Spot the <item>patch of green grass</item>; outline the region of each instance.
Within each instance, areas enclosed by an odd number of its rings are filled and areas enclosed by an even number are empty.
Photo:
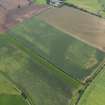
[[[29,48],[31,51],[36,53],[50,62],[62,70],[69,75],[70,75],[74,78],[79,80],[83,79],[88,75],[92,73],[92,72],[103,59],[105,55],[105,54],[98,50],[78,40],[73,38],[66,34],[58,30],[42,21],[41,21],[35,17],[34,17],[28,21],[16,26],[16,27],[9,31],[9,34],[17,40],[18,40],[20,44],[27,47],[25,48]]]
[[[105,95],[105,67],[101,72],[91,84],[87,89],[84,94],[80,100],[81,101],[77,104],[80,105],[105,105],[105,97],[104,99]]]
[[[17,88],[13,83],[8,80],[8,78],[6,78],[6,77],[1,74],[3,73],[0,73],[0,95],[3,94],[17,95],[21,94],[20,93],[17,89]]]
[[[28,105],[21,96],[13,95],[0,95],[0,105]]]
[[[5,75],[4,76],[0,70],[0,105],[27,105],[27,104],[24,100],[21,95],[21,92],[14,83],[12,83]],[[2,69],[1,66],[0,69]]]

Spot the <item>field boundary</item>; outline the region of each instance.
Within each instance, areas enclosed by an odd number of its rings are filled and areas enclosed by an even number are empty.
[[[3,37],[6,42],[7,40],[7,43],[11,43],[15,44],[16,47],[23,51],[24,51],[24,53],[28,54],[31,58],[33,62],[38,63],[41,65],[44,65],[45,68],[49,68],[47,69],[52,71],[52,73],[57,73],[61,76],[63,81],[67,81],[65,82],[69,84],[67,85],[70,85],[73,89],[73,86],[75,90],[78,91],[81,86],[82,88],[82,84],[80,83],[81,82],[75,79],[70,76],[69,76],[62,71],[58,69],[60,68],[56,67],[54,66],[56,65],[54,65],[39,55],[34,52],[33,49],[29,49],[29,48],[25,46],[27,46],[26,44],[28,43],[23,42],[23,45],[21,40],[19,43],[17,38],[16,40],[15,37],[11,36],[13,37],[9,36],[5,36]],[[12,83],[16,85],[17,89],[18,90],[19,90],[22,96],[24,99],[28,104],[29,105],[35,105],[35,103],[33,103],[33,100],[28,92],[20,85],[16,82],[9,76],[4,73],[6,72],[2,72]],[[72,95],[71,99],[72,101],[72,97],[75,95]],[[23,93],[25,94],[22,95],[22,93]],[[26,95],[26,99],[25,97]]]
[[[61,71],[62,74],[60,75],[64,75],[68,77],[67,78],[71,80],[70,82],[70,83],[74,86],[75,85],[79,84],[81,84],[77,86],[80,87],[75,90],[78,92],[72,96],[71,100],[72,102],[72,98],[76,96],[73,96],[75,95],[79,95],[77,96],[76,97],[77,100],[74,101],[75,105],[77,105],[80,99],[84,93],[86,89],[87,89],[91,82],[92,82],[102,69],[103,67],[104,65],[105,67],[105,59],[102,61],[96,69],[95,72],[90,75],[88,75],[92,77],[92,80],[91,81],[87,81],[83,86],[81,82],[82,81],[77,80],[73,78],[62,70],[60,68],[56,67],[57,66],[51,63],[47,60],[38,54],[36,53],[35,52],[32,48],[30,49],[29,50],[27,46],[26,48],[27,45],[25,41],[23,43],[21,39],[19,44],[18,41],[20,39],[15,38],[17,37],[12,37],[12,39],[10,38],[11,41],[19,48],[29,55],[30,55],[34,62],[35,61],[40,62],[41,66],[42,64],[46,66],[45,67],[52,69],[54,69],[54,70],[59,72],[60,73]],[[74,85],[71,83],[72,80],[72,83],[74,81]],[[69,104],[72,105],[72,103]]]
[[[10,82],[16,86],[16,88],[15,88],[20,94],[20,96],[22,96],[25,102],[26,100],[27,104],[28,105],[36,105],[34,104],[33,104],[32,100],[29,94],[27,94],[29,93],[24,90],[26,89],[24,89],[12,79],[11,78],[11,77],[5,74],[5,72],[0,71],[0,72],[4,77],[5,75],[5,79],[6,77]],[[26,99],[25,96],[22,95],[23,91],[24,93],[27,97]]]
[[[105,66],[105,60],[104,58],[100,65],[96,68],[95,72],[94,72],[90,75],[92,79],[90,80],[92,81],[87,81],[86,85],[84,87],[80,93],[80,96],[78,98],[76,103],[75,104],[75,105],[79,105],[78,104],[81,98],[86,90],[91,84],[100,73],[103,69]]]
[[[87,10],[76,5],[71,3],[64,3],[65,6],[66,4],[66,6],[74,8],[86,13],[90,14],[91,15],[97,16],[97,17],[105,19],[102,15],[96,14],[95,12],[91,12]]]

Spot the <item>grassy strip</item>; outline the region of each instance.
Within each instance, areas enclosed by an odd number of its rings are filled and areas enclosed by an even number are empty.
[[[96,49],[87,45],[82,42],[71,37],[63,32],[58,30],[50,25],[40,20],[35,17],[31,18],[33,19],[27,21],[22,24],[18,25],[14,28],[11,30],[9,30],[9,34],[12,34],[15,38],[15,39],[24,43],[24,41],[28,41],[26,42],[25,43],[26,47],[30,47],[32,50],[45,59],[49,61],[47,62],[54,64],[54,66],[56,65],[61,70],[75,79],[81,80],[82,79],[83,79],[90,74],[100,61],[99,58],[103,59],[102,53]],[[93,63],[91,63],[91,59],[93,59]]]
[[[89,11],[85,9],[75,5],[76,4],[64,3],[66,6],[72,7],[80,10],[81,11],[85,12],[98,17],[102,18],[102,15],[101,14],[97,14],[93,12]]]
[[[104,12],[105,4],[104,6],[105,1],[103,0],[91,0],[93,1],[89,0],[66,0],[65,3],[69,3],[68,4],[76,6],[76,7],[81,9],[82,10],[87,11],[89,13],[93,14],[97,16],[100,16],[105,17],[105,10]]]
[[[43,5],[41,4],[45,5],[46,4],[46,0],[33,0],[36,4]]]

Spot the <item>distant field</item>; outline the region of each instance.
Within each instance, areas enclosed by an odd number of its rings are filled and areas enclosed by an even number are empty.
[[[44,58],[62,70],[67,74],[76,79],[80,79],[79,80],[83,79],[87,76],[92,73],[92,72],[100,63],[104,58],[105,56],[102,52],[94,48],[87,45],[82,42],[71,37],[71,36],[64,33],[47,24],[42,21],[41,21],[35,17],[32,18],[32,19],[28,21],[16,26],[16,27],[9,31],[9,34],[17,40],[19,40],[19,43],[22,43],[20,44],[28,47],[26,48],[29,48],[33,53],[33,51],[40,55],[40,56]]]
[[[32,57],[31,52],[28,56],[26,52],[24,52],[24,48],[22,46],[18,46],[16,43],[18,42],[12,43],[10,43],[9,36],[3,36],[1,37],[0,38],[0,71],[8,80],[12,81],[13,85],[14,83],[18,89],[26,94],[27,98],[27,99],[31,100],[33,105],[69,105],[69,100],[70,102],[73,92],[80,86],[71,79],[63,73],[55,69],[50,68],[49,65],[43,65],[41,59],[39,62],[38,57],[33,56]],[[1,101],[6,97],[7,101],[11,101],[11,95],[10,97],[8,96],[0,96]],[[17,105],[18,104],[13,104],[13,105]],[[9,92],[13,93],[12,91]],[[0,77],[1,79],[1,75]],[[0,87],[1,89],[1,85]],[[12,102],[14,103],[14,101]],[[22,105],[24,105],[23,103]],[[34,54],[35,56],[35,53]],[[17,98],[16,99],[17,101]]]
[[[105,16],[105,11],[103,11],[105,8],[105,0],[66,0],[66,2],[70,4],[74,4],[74,5],[84,9],[85,10],[87,10],[94,13],[102,15],[104,18]]]
[[[77,100],[80,93],[80,89],[84,89],[85,85],[81,84],[81,81],[84,80],[90,75],[95,72],[104,59],[105,58],[105,54],[99,50],[71,36],[70,32],[69,30],[69,34],[63,32],[63,30],[56,29],[56,25],[52,26],[38,18],[42,15],[38,16],[33,16],[32,18],[17,25],[13,28],[8,30],[6,35],[0,35],[0,105],[73,105]],[[104,92],[104,87],[101,86],[104,81],[104,77],[105,73],[101,74],[103,75],[96,77],[102,80],[95,79],[93,83],[89,87],[86,91],[79,103],[79,105],[99,105],[92,101],[94,97],[93,95],[91,100],[88,96],[91,94],[91,88],[93,92],[92,94],[97,96],[96,91],[100,93],[100,87],[101,87]],[[61,8],[53,8],[56,10],[60,9],[60,12],[55,12],[63,15],[63,14],[69,7],[64,6]],[[39,4],[43,4],[46,2],[43,0],[39,1],[35,2]],[[58,16],[53,14],[56,21],[60,20]],[[67,28],[68,27],[75,24],[68,24]],[[64,21],[68,22],[67,18],[65,18]],[[99,99],[104,103],[103,98]],[[70,19],[68,12],[66,15]],[[90,34],[85,29],[85,33]],[[89,99],[91,103],[89,104],[87,100]],[[89,29],[94,30],[94,29],[89,27]],[[62,12],[62,8],[65,10]],[[96,26],[95,30],[98,30]],[[75,16],[75,18],[77,14],[76,12]],[[64,24],[61,23],[63,27]],[[79,26],[75,28],[78,29]],[[102,93],[103,97],[105,95]],[[78,14],[82,12],[80,11]],[[81,15],[80,18],[82,20]],[[74,18],[73,15],[72,19]],[[88,19],[84,20],[85,21]]]
[[[37,4],[44,4],[45,5],[47,3],[46,0],[32,0]]]
[[[87,89],[84,94],[80,100],[81,101],[77,104],[80,105],[105,105],[105,66],[104,69],[102,71],[91,84]]]

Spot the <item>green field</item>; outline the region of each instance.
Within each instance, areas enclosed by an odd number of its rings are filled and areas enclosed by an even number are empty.
[[[32,0],[36,3],[34,4],[45,5],[47,3],[46,0]]]
[[[105,0],[66,0],[66,2],[70,4],[74,4],[74,5],[89,11],[90,12],[92,12],[100,15],[104,17],[105,17]]]
[[[28,105],[21,96],[13,95],[8,95],[2,94],[4,95],[0,95],[0,105]]]
[[[105,66],[104,68],[101,72],[91,84],[87,89],[84,94],[80,100],[81,101],[77,104],[80,105],[105,105]]]
[[[15,85],[12,83],[6,78],[5,77],[5,76],[0,73],[0,94],[5,94],[18,95],[20,94],[17,90]]]
[[[9,79],[7,78],[0,72],[0,105],[27,105],[27,104],[22,97],[21,95],[20,97],[20,92],[17,88],[15,84],[14,85],[11,81],[7,80]],[[1,66],[0,68],[1,70]]]
[[[26,46],[30,52],[34,52],[36,53],[47,60],[51,63],[58,67],[59,69],[63,70],[66,74],[70,75],[74,78],[79,80],[83,79],[94,71],[104,58],[105,56],[105,54],[98,50],[76,39],[75,39],[68,35],[58,30],[42,21],[41,21],[35,17],[31,18],[33,19],[28,20],[28,21],[18,25],[14,28],[10,30],[9,29],[8,35],[9,33],[11,37],[17,40],[21,45]]]
[[[67,76],[63,73],[56,69],[51,68],[47,63],[47,66],[43,64],[43,62],[38,56],[32,56],[31,52],[28,56],[27,51],[25,53],[23,47],[16,44],[16,42],[14,43],[10,42],[12,41],[10,36],[1,36],[0,39],[0,73],[12,83],[15,88],[13,88],[14,90],[10,91],[12,95],[13,94],[18,94],[21,92],[25,94],[26,97],[27,95],[27,100],[29,100],[32,104],[33,105],[69,105],[69,101],[70,101],[74,91],[80,86],[76,81],[71,78]],[[11,103],[12,96],[0,96],[0,100],[2,103],[2,100],[7,99],[7,103],[9,100]],[[0,86],[1,92],[2,90],[3,86],[7,85],[6,89],[8,90],[4,90],[7,91],[11,89],[8,86],[13,86],[9,84],[2,84],[4,85]],[[17,92],[16,90],[17,90],[21,91],[18,93]],[[15,102],[15,98],[13,102],[13,103]],[[16,100],[19,100],[17,97]],[[6,103],[3,101],[4,104],[3,105]],[[22,105],[25,105],[23,103]],[[1,75],[0,78],[1,80]],[[20,105],[22,104],[19,104],[18,105]],[[33,54],[35,55],[35,53]],[[22,103],[21,101],[20,103]],[[8,98],[5,98],[6,97]],[[17,104],[14,104],[15,105]]]
[[[10,29],[4,33],[0,33],[0,105],[105,105],[105,98],[104,100],[105,94],[105,66],[104,62],[105,60],[105,53],[81,41],[76,39],[70,35],[63,32],[63,30],[59,30],[53,26],[52,26],[44,21],[40,20],[37,16],[33,16],[32,18],[24,20],[23,22],[18,24]],[[105,16],[105,12],[104,8],[105,4],[105,0],[65,0],[66,3],[72,4],[78,7],[100,15]],[[46,5],[47,0],[33,0],[36,5]],[[27,18],[28,14],[22,17],[23,18]],[[60,24],[66,24],[65,22]],[[29,15],[32,13],[30,11]],[[87,30],[88,36],[89,34]],[[21,17],[19,19],[21,20]],[[91,29],[91,27],[88,28]]]

